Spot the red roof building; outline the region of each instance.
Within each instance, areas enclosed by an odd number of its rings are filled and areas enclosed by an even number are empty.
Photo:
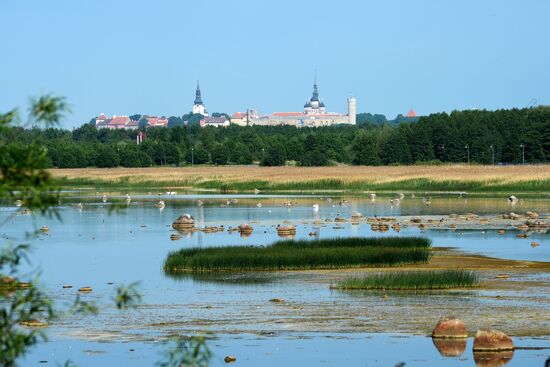
[[[414,117],[417,117],[417,115],[414,109],[411,107],[408,112],[407,111],[406,117],[410,118]]]

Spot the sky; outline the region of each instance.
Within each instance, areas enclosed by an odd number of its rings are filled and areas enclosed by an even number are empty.
[[[347,112],[346,98],[351,95],[356,96],[358,112],[383,113],[390,119],[412,107],[421,115],[437,112],[476,108],[490,109],[526,107],[533,98],[540,104],[550,104],[550,0],[384,0],[312,1],[290,0],[265,1],[251,0],[150,0],[0,0],[0,113],[18,107],[24,117],[30,97],[47,93],[66,97],[72,110],[61,126],[68,128],[78,126],[103,112],[109,115],[151,114],[171,116],[189,113],[194,98],[196,81],[200,80],[203,99],[209,112],[234,112],[254,108],[265,114],[278,111],[301,111],[305,102],[311,95],[314,76],[316,70],[320,96],[330,112]]]

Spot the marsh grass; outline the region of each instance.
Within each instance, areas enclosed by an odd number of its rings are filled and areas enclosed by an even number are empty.
[[[207,248],[184,249],[170,253],[164,264],[165,273],[220,271],[262,271],[345,268],[367,266],[395,266],[399,265],[424,263],[428,261],[431,255],[431,243],[429,239],[413,237],[407,238],[387,237],[389,238],[341,238],[317,240],[290,240],[280,241],[266,247],[230,246]]]
[[[95,168],[79,169],[55,169],[49,170],[55,183],[60,186],[91,186],[141,188],[164,187],[180,187],[212,189],[224,192],[261,190],[266,191],[303,191],[342,190],[359,192],[388,190],[433,191],[502,192],[550,192],[550,165],[504,166],[444,165],[442,166],[413,166],[379,167],[346,166],[328,167],[285,167],[221,166],[217,167],[203,166],[171,168],[164,167],[99,169]]]
[[[463,288],[469,288],[474,287],[479,284],[479,278],[477,274],[471,271],[453,269],[448,270],[428,271],[396,271],[367,275],[363,277],[354,277],[343,280],[337,284],[334,288],[345,290],[433,290]]]

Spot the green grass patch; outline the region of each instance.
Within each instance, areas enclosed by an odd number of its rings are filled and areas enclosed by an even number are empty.
[[[229,246],[206,248],[184,249],[170,253],[164,263],[164,269],[166,273],[219,271],[264,271],[344,268],[370,266],[396,266],[400,265],[426,263],[431,255],[431,241],[425,238],[413,237],[389,237],[385,238],[340,238],[317,240],[286,240],[277,242],[267,247]]]
[[[361,277],[354,277],[346,279],[338,283],[334,288],[346,290],[434,290],[460,288],[469,288],[478,285],[479,281],[477,274],[471,271],[459,270],[453,270],[429,271],[401,271],[380,273],[368,275]]]

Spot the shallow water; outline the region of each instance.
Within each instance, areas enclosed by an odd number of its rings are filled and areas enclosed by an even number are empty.
[[[237,336],[233,335],[218,335],[217,339],[207,342],[213,353],[212,366],[228,365],[222,359],[230,354],[238,358],[234,365],[243,366],[365,366],[372,367],[377,366],[392,367],[400,362],[406,362],[406,367],[475,366],[471,338],[467,342],[464,350],[461,355],[445,356],[439,352],[430,338],[395,334],[321,334],[300,333],[295,334],[264,336],[245,334]],[[79,366],[152,366],[160,360],[164,360],[162,353],[168,348],[154,341],[148,343],[132,342],[119,344],[60,339],[42,345],[25,359],[25,366],[45,365],[39,361],[63,360],[70,359]],[[508,367],[542,367],[549,352],[548,350],[518,350],[511,354],[497,353],[492,357],[494,362],[483,366],[502,366],[499,362],[507,361]],[[547,347],[550,339],[532,338],[517,338],[515,342],[523,347]]]
[[[341,236],[400,236],[415,235],[429,237],[437,247],[454,247],[463,251],[507,259],[550,261],[549,234],[535,232],[527,239],[518,239],[510,229],[503,237],[494,230],[457,230],[404,228],[399,232],[373,232],[368,224],[341,223],[342,229],[334,229],[335,223],[323,223],[325,218],[348,217],[357,210],[366,216],[439,215],[474,213],[485,215],[533,210],[544,216],[550,214],[550,198],[528,198],[512,208],[504,198],[461,198],[457,196],[432,196],[430,206],[424,203],[421,195],[406,198],[398,205],[391,205],[388,198],[382,197],[373,202],[363,197],[340,197],[289,195],[273,196],[251,195],[132,195],[132,201],[120,212],[110,212],[111,202],[125,202],[122,193],[110,193],[108,204],[103,204],[98,195],[73,192],[66,196],[59,210],[62,220],[15,214],[16,208],[7,206],[0,209],[0,233],[5,237],[17,239],[24,231],[47,225],[50,230],[33,240],[33,265],[42,271],[41,279],[51,296],[61,305],[71,303],[79,286],[90,285],[95,290],[84,298],[96,301],[104,310],[94,318],[65,318],[52,325],[49,332],[55,341],[40,346],[32,355],[35,359],[48,359],[54,352],[57,362],[70,358],[82,365],[120,365],[120,361],[130,361],[134,365],[152,365],[161,349],[153,340],[160,340],[167,335],[206,331],[217,335],[213,349],[218,354],[239,354],[239,365],[301,365],[305,364],[391,366],[403,359],[408,365],[472,365],[471,347],[459,358],[441,360],[430,339],[410,334],[427,335],[442,310],[456,313],[478,327],[499,327],[509,332],[524,330],[527,324],[536,325],[537,335],[547,335],[542,330],[550,330],[549,274],[524,274],[509,281],[543,284],[526,292],[520,288],[505,291],[479,290],[460,292],[442,292],[420,297],[414,294],[391,294],[331,291],[328,286],[339,277],[351,272],[288,272],[241,276],[169,278],[163,274],[162,264],[169,251],[184,247],[230,245],[234,244],[265,245],[279,239],[274,226],[287,221],[297,225],[297,238],[309,238],[308,233],[315,232],[318,238]],[[191,233],[176,241],[170,240],[172,221],[184,212],[195,216],[198,227],[214,225],[236,226],[246,221],[256,229],[250,237],[240,237],[238,233]],[[136,310],[121,312],[113,309],[111,300],[115,285],[137,281],[144,296],[143,305]],[[542,365],[546,351],[518,351],[509,365]],[[502,315],[518,309],[525,310],[525,314],[504,321]],[[550,346],[548,339],[525,339],[528,344]],[[161,211],[153,205],[160,199],[166,200],[167,207]],[[273,304],[268,300],[276,297],[285,299],[284,304]],[[82,350],[107,350],[109,353],[87,353]],[[314,202],[320,205],[319,212],[311,210]],[[61,289],[62,284],[72,284],[74,289]],[[281,205],[289,200],[293,202],[291,209]],[[137,345],[135,352],[128,353],[129,345]],[[399,348],[398,361],[394,357],[394,348]],[[532,240],[541,243],[539,247],[531,247]],[[403,334],[394,335],[380,334],[389,331]],[[395,323],[395,314],[404,319]],[[238,203],[225,203],[230,199],[237,199]],[[83,202],[82,211],[74,205]],[[271,337],[257,337],[266,332]],[[111,341],[107,345],[96,341]]]

